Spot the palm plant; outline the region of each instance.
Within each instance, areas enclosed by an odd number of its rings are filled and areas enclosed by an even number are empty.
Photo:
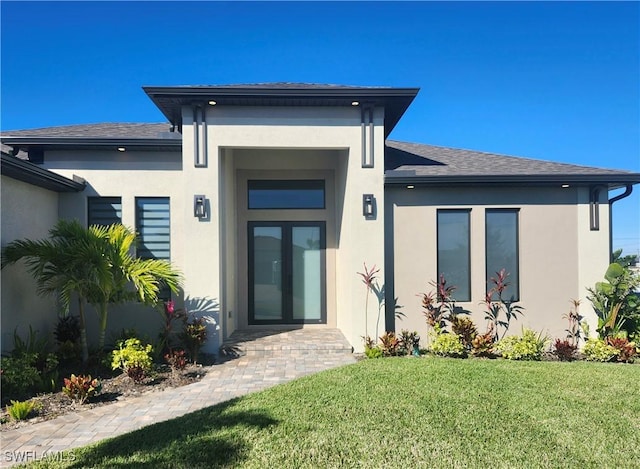
[[[159,300],[158,295],[162,286],[166,285],[173,293],[177,292],[182,282],[181,274],[174,269],[169,261],[156,259],[141,259],[132,255],[137,235],[130,229],[120,224],[115,224],[107,226],[93,226],[88,228],[99,241],[100,264],[95,268],[100,271],[107,271],[108,275],[93,284],[88,295],[88,302],[94,306],[99,316],[99,331],[98,346],[101,351],[104,346],[107,323],[109,304],[118,304],[130,301],[139,301],[145,304],[155,306]]]
[[[38,293],[42,295],[58,294],[63,314],[68,313],[73,293],[77,294],[81,336],[82,358],[85,363],[88,358],[88,352],[84,306],[92,285],[107,273],[92,268],[97,259],[97,251],[91,248],[96,244],[91,233],[76,221],[60,220],[50,231],[50,239],[36,241],[28,240],[16,240],[7,245],[2,251],[2,268],[24,259],[28,271],[36,280]]]
[[[50,239],[37,241],[25,240],[13,241],[2,250],[2,268],[24,258],[28,270],[36,279],[39,294],[58,293],[64,314],[68,313],[72,295],[77,294],[80,322],[82,354],[84,363],[88,358],[88,351],[84,307],[85,303],[91,303],[99,314],[99,351],[104,347],[109,304],[138,300],[146,304],[155,304],[158,300],[158,294],[162,285],[166,285],[176,293],[182,281],[181,274],[172,268],[168,260],[140,259],[133,256],[132,251],[136,238],[135,233],[130,229],[118,224],[107,226],[92,226],[86,229],[77,221],[60,220],[50,232]]]

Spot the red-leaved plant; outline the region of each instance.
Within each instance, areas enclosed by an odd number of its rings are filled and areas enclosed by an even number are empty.
[[[523,307],[516,304],[515,300],[505,299],[503,295],[506,289],[510,285],[507,279],[510,274],[505,269],[501,269],[495,276],[489,279],[493,285],[486,294],[484,304],[487,310],[485,316],[488,322],[488,329],[494,332],[494,341],[496,342],[505,336],[508,330],[511,320],[516,319],[518,315],[523,315]],[[504,313],[505,320],[501,320],[501,313]],[[500,337],[499,328],[504,329]],[[494,298],[497,294],[497,299]]]
[[[561,339],[557,338],[554,344],[554,353],[560,361],[571,361],[575,359],[575,354],[578,346],[567,339]]]
[[[372,291],[375,295],[378,290],[376,280],[376,276],[379,272],[375,265],[370,269],[367,268],[366,263],[363,263],[364,268],[364,272],[358,272],[356,273],[362,277],[362,281],[366,287],[365,310],[365,337],[368,337],[368,303],[369,295]],[[376,337],[378,333],[376,329]]]
[[[632,363],[636,354],[636,347],[634,342],[629,342],[628,338],[622,337],[608,337],[606,340],[607,344],[617,349],[619,352],[616,358],[617,361],[621,362]]]

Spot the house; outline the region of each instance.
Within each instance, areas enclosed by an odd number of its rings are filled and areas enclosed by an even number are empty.
[[[510,273],[508,294],[526,309],[518,323],[557,337],[566,335],[564,315],[572,298],[585,298],[586,288],[602,278],[610,256],[610,190],[625,187],[627,196],[640,174],[389,140],[389,135],[419,91],[415,88],[358,87],[280,83],[251,85],[143,87],[168,122],[157,124],[94,124],[3,132],[2,143],[14,153],[28,154],[28,161],[2,155],[2,244],[23,237],[41,238],[57,217],[76,218],[87,224],[120,221],[140,232],[139,255],[169,259],[185,274],[184,301],[189,309],[210,319],[210,353],[236,330],[255,328],[339,328],[355,349],[362,350],[362,337],[387,329],[427,331],[418,295],[433,288],[428,284],[443,274],[455,286],[457,305],[469,310],[481,330],[484,324],[482,305],[491,275],[504,268]],[[16,326],[38,317],[52,317],[54,303],[31,307],[33,281],[13,265],[2,274],[2,336],[4,345]],[[129,327],[155,334],[160,324],[155,312],[131,304],[109,316],[112,330]],[[381,269],[377,282],[386,289],[384,304],[372,297],[365,315],[365,288],[356,272],[362,272],[365,264]],[[582,311],[594,327],[595,315],[585,304]]]

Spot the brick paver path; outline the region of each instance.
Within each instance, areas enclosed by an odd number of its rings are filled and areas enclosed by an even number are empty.
[[[324,370],[355,362],[354,355],[325,346],[332,341],[345,343],[344,337],[336,330],[322,330],[302,335],[299,330],[287,335],[275,334],[260,338],[253,337],[246,355],[211,367],[201,381],[183,387],[147,393],[142,396],[84,411],[64,415],[52,420],[0,433],[1,450],[0,457],[0,467],[9,467],[19,461],[31,461],[45,457],[54,457],[58,452],[83,446],[136,430],[147,425],[171,419],[237,397]],[[265,341],[264,346],[255,344],[259,341]],[[264,353],[256,352],[256,349],[265,349]]]

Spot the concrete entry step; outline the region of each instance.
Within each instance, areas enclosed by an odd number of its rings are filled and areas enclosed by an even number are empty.
[[[265,357],[287,355],[343,354],[352,354],[353,348],[339,329],[303,328],[283,330],[263,329],[236,330],[224,343],[221,349],[223,354],[229,356],[261,356]]]

